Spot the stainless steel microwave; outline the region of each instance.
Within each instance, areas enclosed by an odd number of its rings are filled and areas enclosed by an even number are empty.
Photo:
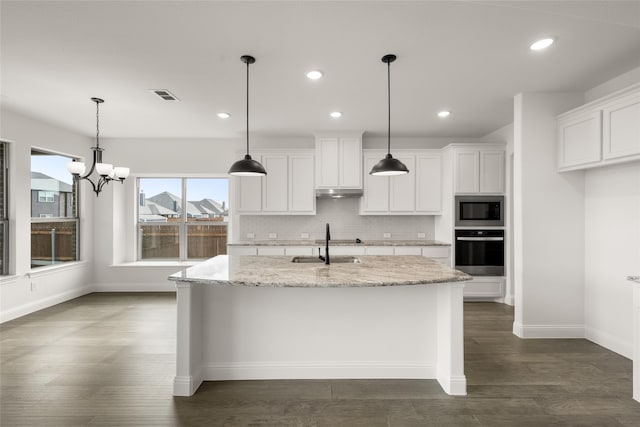
[[[455,196],[455,226],[471,226],[475,227],[496,226],[504,226],[504,196]]]

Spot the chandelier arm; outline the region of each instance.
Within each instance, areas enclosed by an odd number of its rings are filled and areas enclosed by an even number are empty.
[[[246,134],[247,156],[249,156],[249,101],[249,62],[251,61],[247,61],[246,64],[246,99]]]
[[[391,122],[391,116],[390,85],[390,62],[387,62],[388,68],[388,153],[386,154],[390,155],[390,142]]]

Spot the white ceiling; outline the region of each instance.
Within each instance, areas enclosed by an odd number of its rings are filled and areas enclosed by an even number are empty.
[[[399,56],[391,67],[392,135],[442,137],[480,137],[513,121],[513,95],[530,91],[584,91],[640,65],[640,1],[411,1],[407,2],[355,1],[227,1],[137,1],[15,2],[1,1],[1,98],[3,105],[89,136],[95,133],[95,109],[89,98],[95,96],[106,99],[101,109],[101,135],[108,137],[194,137],[219,138],[242,137],[245,129],[245,67],[239,56],[250,53],[258,60],[251,67],[251,134],[270,136],[298,136],[320,131],[363,130],[372,135],[387,135],[386,65],[379,59],[389,52]],[[527,45],[543,36],[557,37],[557,42],[545,52],[530,52]],[[148,89],[169,89],[181,102],[164,102]],[[320,81],[309,81],[303,73],[316,67],[326,74]],[[452,115],[444,121],[435,115],[441,109],[451,109]],[[328,117],[331,110],[345,113],[339,120]],[[224,110],[233,116],[225,121],[215,115]]]

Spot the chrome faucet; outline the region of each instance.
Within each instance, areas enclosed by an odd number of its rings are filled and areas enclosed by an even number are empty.
[[[328,222],[326,225],[325,250],[325,256],[323,256],[319,254],[319,259],[323,260],[326,265],[330,265],[329,246],[329,242],[331,238],[330,235],[330,226]]]

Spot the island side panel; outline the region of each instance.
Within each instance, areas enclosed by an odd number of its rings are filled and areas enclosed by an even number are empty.
[[[177,307],[177,329],[176,334],[177,338],[176,355],[176,375],[174,379],[173,394],[177,396],[192,396],[203,381],[202,368],[202,334],[203,328],[202,315],[203,285],[178,281],[176,285]]]
[[[354,288],[273,288],[230,286],[205,286],[203,321],[204,326],[203,375],[205,380],[360,378],[401,378],[436,379],[437,335],[437,284],[427,285]]]
[[[438,331],[437,378],[444,391],[452,395],[466,395],[466,378],[464,374],[464,311],[463,298],[464,282],[438,284]]]

